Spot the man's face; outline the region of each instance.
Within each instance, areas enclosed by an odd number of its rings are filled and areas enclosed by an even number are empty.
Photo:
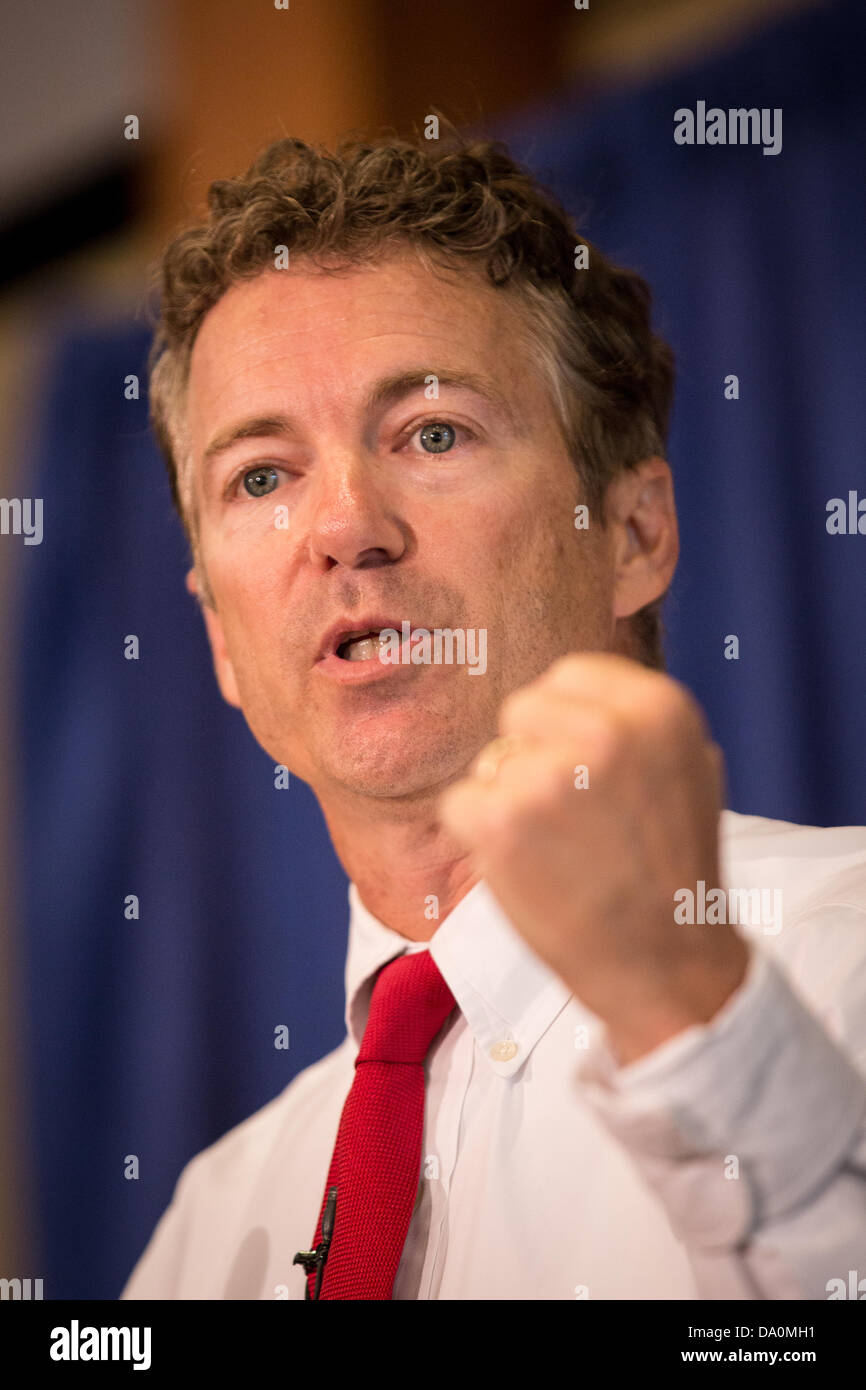
[[[367,267],[329,276],[301,260],[231,287],[204,319],[192,355],[187,407],[201,557],[216,609],[205,613],[221,690],[243,712],[256,739],[272,757],[308,782],[325,799],[342,791],[383,798],[423,793],[453,781],[494,733],[501,700],[567,651],[609,647],[613,630],[610,550],[599,527],[575,530],[574,509],[582,494],[545,389],[515,332],[514,308],[473,270],[445,281],[405,251]],[[383,663],[377,654],[352,662],[336,654],[334,633],[389,627],[401,632],[403,621],[416,628],[474,630],[477,674],[469,664]],[[480,661],[481,629],[486,633],[486,671]]]

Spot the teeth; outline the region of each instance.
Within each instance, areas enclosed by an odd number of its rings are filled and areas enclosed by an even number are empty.
[[[378,652],[379,644],[378,638],[368,637],[357,639],[347,644],[343,649],[343,658],[350,661],[362,661],[371,659]]]
[[[375,633],[348,640],[341,645],[339,652],[343,659],[351,661],[362,661],[371,659],[378,654],[379,649],[382,644],[381,633]]]

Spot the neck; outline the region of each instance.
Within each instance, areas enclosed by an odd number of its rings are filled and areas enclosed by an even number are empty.
[[[438,824],[435,808],[437,796],[430,794],[417,799],[378,801],[370,798],[352,799],[348,803],[320,802],[336,852],[350,880],[354,883],[365,907],[383,924],[412,941],[429,941],[440,924],[480,878],[469,856],[459,849]]]

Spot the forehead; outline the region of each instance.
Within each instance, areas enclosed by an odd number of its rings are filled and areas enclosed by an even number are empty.
[[[352,392],[381,372],[408,365],[484,371],[500,380],[506,389],[526,389],[526,354],[516,332],[519,322],[511,295],[490,285],[476,266],[445,275],[424,265],[409,248],[372,263],[333,274],[324,272],[299,257],[285,270],[271,270],[231,286],[204,318],[191,357],[187,404],[191,433],[241,405],[252,410],[260,403],[254,397],[279,391],[301,401],[312,397],[321,410],[327,400],[347,402]]]

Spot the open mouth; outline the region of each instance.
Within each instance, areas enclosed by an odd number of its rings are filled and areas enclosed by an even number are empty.
[[[344,661],[355,662],[366,661],[378,656],[382,645],[381,634],[382,628],[348,634],[336,647],[336,656]]]
[[[369,670],[363,674],[365,678],[374,674],[374,668],[388,668],[399,662],[403,646],[409,642],[412,628],[408,620],[393,617],[383,609],[370,608],[365,612],[342,615],[323,635],[317,661],[323,665],[324,671],[335,675],[343,664],[365,664]]]

